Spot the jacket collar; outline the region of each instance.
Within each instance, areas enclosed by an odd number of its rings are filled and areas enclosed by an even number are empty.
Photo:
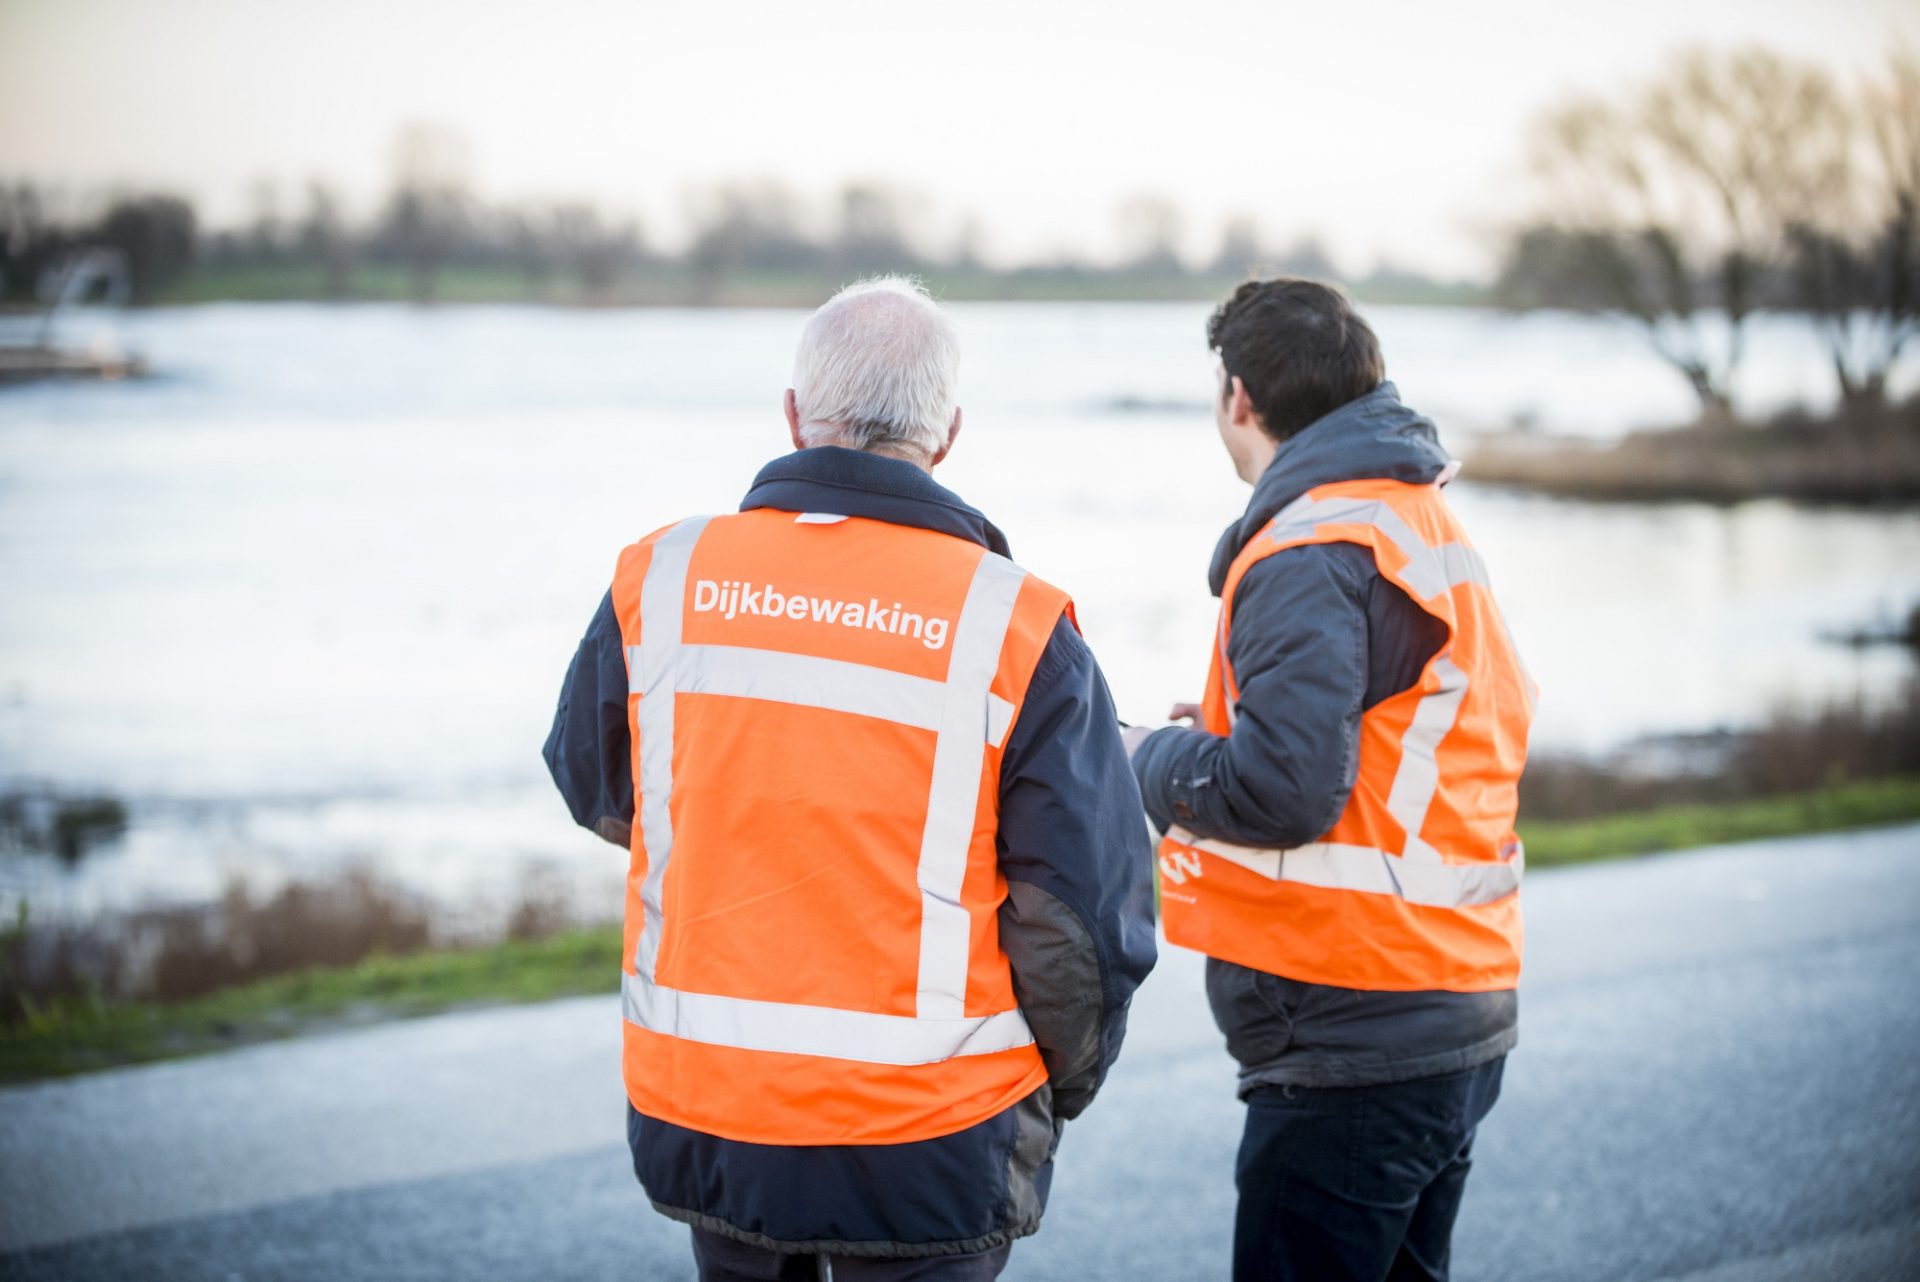
[[[1000,530],[978,511],[913,464],[876,454],[834,446],[816,446],[784,455],[763,466],[739,507],[742,512],[762,508],[796,512],[827,512],[923,528],[969,540],[1003,556],[1010,556],[1009,544]]]

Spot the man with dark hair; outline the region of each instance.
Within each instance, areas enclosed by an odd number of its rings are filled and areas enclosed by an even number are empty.
[[[1172,710],[1199,725],[1127,732],[1148,813],[1164,834],[1159,859],[1166,938],[1207,954],[1207,996],[1239,1071],[1248,1117],[1238,1160],[1235,1279],[1443,1279],[1476,1129],[1498,1096],[1504,1057],[1516,1042],[1522,852],[1513,828],[1534,695],[1491,594],[1485,569],[1441,492],[1458,467],[1440,446],[1432,422],[1400,403],[1372,331],[1334,288],[1285,279],[1244,284],[1208,321],[1208,343],[1219,355],[1216,421],[1225,447],[1254,497],[1215,550],[1209,586],[1223,600],[1204,703]]]

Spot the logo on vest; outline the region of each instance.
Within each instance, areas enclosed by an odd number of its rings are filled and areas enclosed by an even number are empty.
[[[1159,859],[1160,868],[1165,878],[1176,884],[1184,884],[1190,877],[1199,878],[1205,873],[1199,852],[1186,847],[1178,846],[1172,850],[1162,854]]]
[[[716,581],[696,580],[693,607],[696,613],[718,612],[727,621],[743,615],[836,625],[917,639],[929,650],[943,649],[950,632],[950,619],[909,612],[897,600],[889,608],[873,597],[864,603],[781,592],[772,585],[755,585],[738,581]]]

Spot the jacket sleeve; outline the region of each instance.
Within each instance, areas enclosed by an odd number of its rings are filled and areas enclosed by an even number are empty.
[[[1010,961],[1015,992],[1048,1070],[1056,1118],[1070,1119],[1086,1109],[1120,1051],[1130,997],[1156,961],[1149,841],[1135,779],[1128,768],[1111,698],[1093,655],[1070,622],[1059,621],[1034,674],[1002,761],[998,856],[1009,890],[999,916],[1000,939]]]
[[[1360,727],[1370,669],[1367,603],[1373,575],[1370,553],[1352,544],[1304,545],[1272,554],[1248,570],[1235,591],[1227,654],[1241,691],[1234,727],[1228,737],[1176,726],[1157,731],[1141,745],[1133,761],[1149,816],[1161,830],[1177,823],[1198,835],[1252,845],[1290,847],[1312,842],[1332,827],[1347,803],[1358,765]]]
[[[595,614],[567,670],[553,725],[542,751],[546,764],[575,821],[608,841],[628,846],[634,807],[628,715],[628,679],[617,617],[609,593]]]

